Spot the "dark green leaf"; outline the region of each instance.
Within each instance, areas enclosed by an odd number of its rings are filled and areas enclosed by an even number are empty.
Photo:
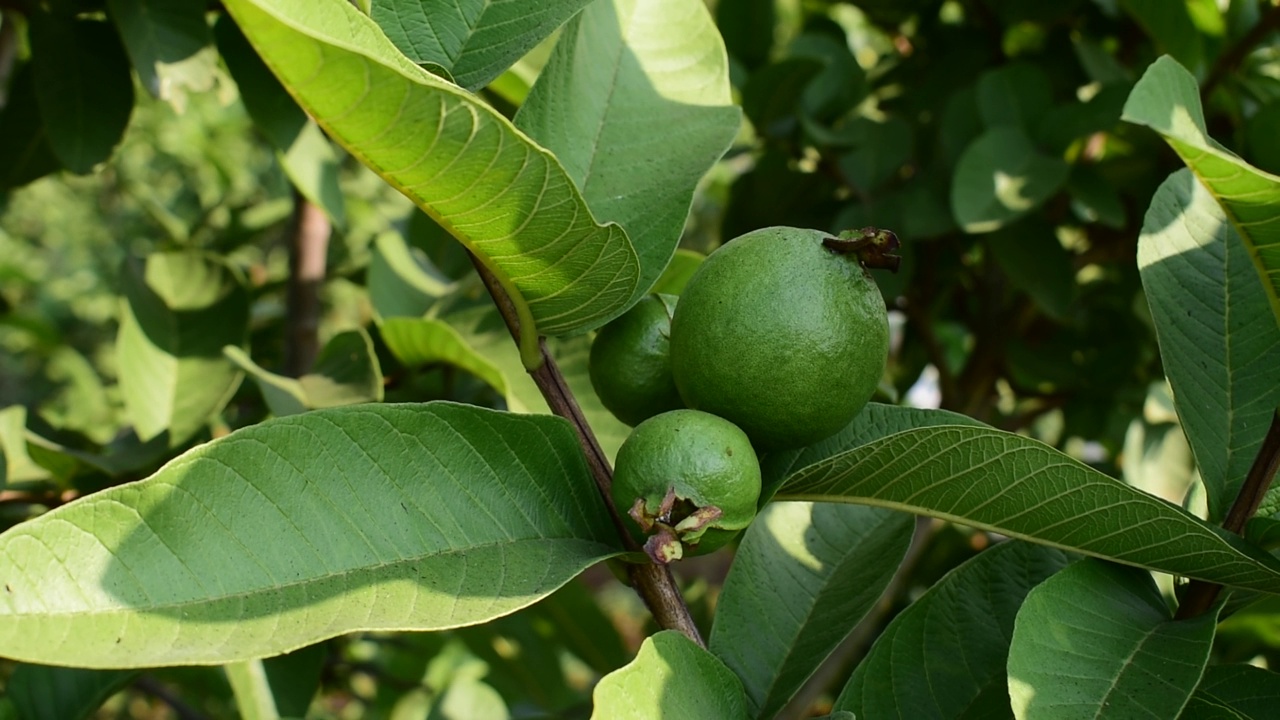
[[[30,15],[30,37],[36,98],[51,149],[66,168],[74,173],[89,173],[95,165],[108,159],[123,135],[134,105],[133,86],[129,62],[115,30],[109,24],[93,20],[79,20],[36,11]]]
[[[1019,128],[1025,133],[1031,134],[1052,104],[1051,86],[1047,74],[1037,66],[1027,62],[1017,61],[989,70],[980,77],[977,84],[977,102],[982,119],[988,128],[1007,126]]]
[[[370,15],[403,53],[413,61],[435,63],[450,72],[458,85],[473,91],[482,88],[588,4],[588,0],[548,0],[536,3],[498,2],[491,0],[371,0]]]
[[[1016,615],[1028,592],[1070,562],[1060,550],[1014,541],[997,544],[947,574],[891,622],[859,665],[834,706],[852,711],[860,717],[897,717],[923,720],[967,717],[979,707],[1003,708],[1005,717],[1010,715],[1005,668]]]
[[[761,135],[780,137],[789,134],[796,126],[802,97],[807,86],[825,67],[820,61],[803,58],[792,58],[771,64],[752,74],[743,91],[742,106],[744,112]]]
[[[155,97],[168,98],[174,90],[172,85],[182,83],[184,71],[201,73],[207,76],[203,81],[196,79],[194,89],[207,89],[212,86],[213,60],[205,61],[207,68],[181,67],[201,63],[197,54],[209,44],[211,38],[206,19],[206,7],[189,0],[107,0],[108,11],[119,32],[143,87]]]
[[[1237,717],[1243,720],[1266,720],[1272,717],[1280,705],[1280,675],[1251,665],[1212,665],[1206,668],[1190,704],[1181,716],[1181,720],[1204,720]],[[1234,715],[1222,714],[1223,710]]]
[[[1173,621],[1167,604],[1147,572],[1087,558],[1071,566],[1031,590],[1018,614],[1008,660],[1009,692],[1017,719],[1072,720],[1076,718],[1176,718],[1205,670],[1213,639],[1218,609],[1187,620]]]
[[[1028,293],[1038,306],[1051,317],[1061,319],[1065,317],[1075,291],[1075,272],[1070,256],[1057,239],[1053,226],[1037,216],[1031,216],[1024,221],[1003,227],[985,238],[996,262],[1015,286]]]
[[[1206,487],[1210,519],[1223,519],[1260,447],[1273,412],[1280,404],[1280,326],[1273,321],[1266,293],[1239,232],[1211,194],[1187,169],[1170,176],[1157,192],[1146,215],[1138,250],[1138,262],[1176,406]],[[1264,516],[1277,510],[1274,498],[1263,505]]]
[[[1140,567],[1211,582],[1280,594],[1280,561],[1215,526],[1209,525],[1181,509],[1105,475],[1063,453],[1030,438],[982,427],[939,426],[903,431],[811,465],[789,477],[776,497],[784,499],[871,504],[939,517],[1007,535]]]
[[[957,163],[952,184],[951,209],[958,223],[969,233],[981,233],[995,230],[1034,210],[1057,191],[1067,178],[1069,167],[1061,159],[1041,154],[1020,130],[1010,126],[1000,126],[989,130],[969,145]]]
[[[910,515],[882,509],[825,503],[769,503],[747,530],[720,595],[708,648],[742,679],[753,717],[773,718],[829,654],[875,604],[893,576],[911,540],[914,522]]]
[[[596,219],[621,224],[634,246],[642,268],[634,299],[647,292],[668,264],[681,237],[697,183],[729,147],[741,123],[741,112],[732,100],[724,48],[711,17],[703,5],[682,0],[617,0],[590,4],[564,28],[554,52],[515,118],[516,125],[553,153],[577,185]]]
[[[48,135],[38,108],[34,82],[34,73],[30,62],[16,68],[9,86],[7,102],[0,112],[0,193],[23,185],[50,173],[57,171],[61,166],[48,141]]]
[[[137,675],[137,671],[97,670],[18,663],[8,680],[5,693],[13,701],[19,720],[82,720],[93,715],[105,701]]]

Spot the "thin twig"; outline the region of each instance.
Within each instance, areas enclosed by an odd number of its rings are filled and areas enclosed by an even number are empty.
[[[17,50],[17,40],[16,13],[7,9],[0,9],[0,110],[7,104],[9,83],[16,60]]]
[[[146,695],[156,698],[169,706],[179,720],[207,720],[206,716],[188,705],[161,683],[150,676],[141,675],[132,684],[135,689]]]
[[[1216,60],[1200,90],[1202,101],[1207,101],[1212,92],[1229,73],[1235,70],[1245,57],[1271,33],[1280,29],[1280,4],[1273,4],[1270,8],[1247,33]]]
[[[1237,534],[1241,534],[1248,520],[1253,517],[1266,494],[1280,466],[1280,408],[1273,415],[1268,431],[1240,490],[1223,523],[1224,529]],[[1176,614],[1176,619],[1187,619],[1207,612],[1214,604],[1222,589],[1222,585],[1194,580],[1188,584]]]
[[[541,363],[530,375],[554,414],[570,421],[578,437],[594,481],[618,533],[628,551],[639,552],[640,548],[625,527],[611,499],[612,468],[544,341],[539,339]],[[628,573],[634,588],[646,604],[660,627],[679,631],[701,646],[705,645],[668,567],[645,563],[628,565]],[[519,345],[520,331],[518,315],[513,302],[495,275],[471,253],[470,258],[482,281],[492,297],[514,341]]]
[[[290,269],[287,288],[286,331],[287,340],[284,351],[284,374],[290,377],[300,377],[311,369],[319,350],[318,332],[321,314],[320,290],[325,279],[327,250],[331,229],[330,222],[321,208],[308,200],[295,188],[294,193],[295,209],[288,240]]]

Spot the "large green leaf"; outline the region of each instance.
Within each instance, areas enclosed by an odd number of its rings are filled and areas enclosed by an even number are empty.
[[[0,655],[36,662],[106,667],[224,663],[281,653],[350,631],[381,629],[434,630],[483,622],[534,603],[595,562],[617,553],[617,542],[570,426],[559,418],[524,416],[447,403],[418,405],[373,405],[325,410],[267,421],[190,450],[147,479],[88,496],[0,534],[0,575],[7,583],[0,597]]]
[[[741,111],[732,103],[725,47],[707,9],[700,0],[603,0],[591,3],[565,27],[554,52],[515,119],[517,125],[556,155],[582,192],[595,217],[622,225],[637,250],[642,268],[636,294],[647,292],[671,259],[682,232],[697,182],[725,152],[739,129]]]
[[[1016,615],[1029,590],[1068,564],[1069,558],[1059,550],[1017,541],[998,544],[948,573],[890,623],[851,677],[835,704],[835,708],[852,711],[859,717],[895,717],[919,720],[970,717],[965,714],[987,702],[1003,708],[1005,717],[1010,714],[1006,682],[1006,662]]]
[[[1033,439],[988,428],[941,426],[904,431],[806,467],[788,479],[776,498],[878,505],[947,519],[1014,537],[1140,567],[1217,583],[1280,594],[1280,562],[1231,534],[1207,524],[1178,507],[1129,486]]]
[[[204,6],[185,0],[107,0],[107,7],[111,18],[118,30],[143,87],[155,97],[172,98],[183,86],[190,85],[192,90],[207,90],[212,86],[216,55],[202,52],[211,39]]]
[[[940,425],[971,425],[982,428],[982,423],[960,414],[943,410],[914,408],[869,402],[850,423],[839,432],[806,448],[768,453],[761,459],[763,486],[761,505],[767,502],[790,475],[801,469],[892,434],[915,428]]]
[[[1125,106],[1123,119],[1137,124],[1146,125],[1162,135],[1216,200],[1238,234],[1262,279],[1276,322],[1280,323],[1280,211],[1280,177],[1258,170],[1224,148],[1208,136],[1196,81],[1187,70],[1170,57],[1162,57],[1150,66],[1133,90]]]
[[[448,71],[460,86],[475,91],[485,86],[587,4],[591,0],[543,0],[535,3],[499,0],[371,0],[370,15],[404,54],[415,62],[435,64]]]
[[[1169,176],[1156,193],[1148,210],[1138,248],[1138,262],[1160,345],[1165,372],[1172,387],[1176,406],[1206,487],[1210,519],[1220,521],[1229,509],[1261,444],[1274,411],[1280,404],[1280,326],[1272,321],[1269,301],[1241,237],[1208,190],[1186,169]]]
[[[953,215],[966,232],[979,233],[992,231],[1034,210],[1057,191],[1066,180],[1070,167],[1061,159],[1041,154],[1022,131],[1013,126],[1001,125],[990,129],[969,144],[957,162],[952,184],[951,205]]]
[[[422,208],[489,266],[512,296],[521,317],[521,357],[530,367],[538,364],[536,334],[566,334],[599,325],[628,305],[636,287],[640,264],[621,226],[598,224],[569,176],[552,154],[531,141],[492,108],[461,89],[425,71],[399,53],[371,20],[345,0],[229,0],[225,5],[264,60],[296,99],[334,139]]]
[[[645,639],[635,659],[628,665],[604,677],[597,685],[593,693],[594,705],[593,720],[651,720],[656,717],[665,720],[744,720],[749,717],[742,685],[734,673],[715,657],[676,631],[666,630]]]
[[[1204,675],[1180,718],[1184,720],[1200,720],[1236,718],[1243,720],[1267,720],[1273,717],[1280,704],[1280,676],[1273,672],[1249,665],[1211,665],[1205,669]]]
[[[910,543],[915,522],[910,515],[883,509],[827,503],[771,503],[761,512],[744,536],[718,601],[708,648],[743,680],[752,716],[772,719],[830,653],[872,608],[893,576]]]
[[[549,409],[536,385],[525,370],[507,329],[497,312],[491,305],[460,311],[438,319],[389,318],[380,325],[380,332],[388,347],[401,363],[413,367],[438,362],[447,362],[474,374],[503,395],[510,411],[526,413],[550,413]],[[603,406],[591,385],[587,365],[590,348],[589,337],[576,337],[549,342],[550,350],[578,403],[606,454],[611,458],[629,434],[630,428],[615,418]]]
[[[133,86],[128,59],[114,29],[106,23],[37,11],[29,15],[35,94],[50,146],[64,167],[76,173],[88,173],[97,163],[107,160],[123,135],[134,105]]]
[[[1009,694],[1017,720],[1074,720],[1081,717],[1162,720],[1178,716],[1200,679],[1209,656],[1218,614],[1216,610],[1187,620],[1173,621],[1166,603],[1148,572],[1087,558],[1067,568],[1030,591],[1018,614],[1009,651],[1008,670]]]
[[[135,671],[86,669],[19,663],[7,681],[5,693],[13,702],[18,712],[18,717],[24,720],[83,720],[92,716],[108,698],[136,676]]]
[[[121,389],[128,412],[141,440],[149,440],[168,430],[170,445],[177,446],[188,439],[225,405],[240,383],[242,374],[221,352],[225,345],[243,346],[247,339],[249,304],[247,293],[234,271],[218,259],[196,252],[155,253],[143,261],[128,260],[123,271],[124,298],[116,350]]]
[[[214,28],[218,49],[238,88],[241,100],[257,128],[275,150],[277,159],[292,184],[307,200],[321,208],[335,226],[342,228],[346,223],[344,199],[338,182],[339,164],[337,154],[323,132],[298,106],[285,90],[234,23],[224,15]]]

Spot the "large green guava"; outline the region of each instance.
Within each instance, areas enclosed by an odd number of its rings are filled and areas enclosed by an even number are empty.
[[[710,255],[691,278],[674,313],[671,335],[672,366],[677,389],[688,406],[726,418],[744,430],[760,451],[804,447],[835,433],[848,424],[872,396],[883,373],[888,352],[889,332],[885,302],[862,262],[863,252],[850,249],[872,244],[868,251],[878,253],[884,248],[873,244],[893,234],[867,228],[862,240],[842,240],[816,230],[774,227],[754,231],[732,240]]]

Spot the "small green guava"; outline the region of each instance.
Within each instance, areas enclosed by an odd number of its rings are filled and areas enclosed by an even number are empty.
[[[864,266],[896,267],[897,257],[888,253],[898,245],[894,234],[869,228],[836,237],[816,230],[774,227],[753,231],[729,242],[710,255],[689,280],[674,314],[671,333],[672,368],[679,393],[688,406],[723,417],[742,428],[761,451],[804,447],[834,434],[849,423],[875,392],[885,367],[889,343],[886,303]]]
[[[654,561],[663,564],[688,556],[703,555],[724,546],[753,520],[761,490],[761,470],[748,436],[727,420],[701,411],[681,409],[663,413],[638,424],[618,451],[611,495],[629,530]]]
[[[632,426],[663,412],[685,407],[675,386],[670,359],[670,336],[671,318],[677,303],[675,295],[653,294],[642,299],[625,313],[602,328],[593,342],[589,356],[588,367],[591,383],[603,405],[622,422]]]

